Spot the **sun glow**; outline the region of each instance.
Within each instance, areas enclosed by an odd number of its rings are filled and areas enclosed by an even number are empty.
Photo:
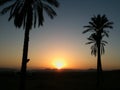
[[[58,69],[61,69],[65,67],[65,62],[62,60],[55,60],[53,63],[54,67]]]

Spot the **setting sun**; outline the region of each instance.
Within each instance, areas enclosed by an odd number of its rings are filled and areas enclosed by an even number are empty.
[[[65,67],[65,62],[62,60],[55,60],[53,63],[54,67],[58,69],[61,69]]]

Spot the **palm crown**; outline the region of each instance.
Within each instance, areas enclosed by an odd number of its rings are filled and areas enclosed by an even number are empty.
[[[52,18],[55,16],[56,16],[56,12],[53,10],[51,6],[58,7],[59,5],[59,3],[55,0],[16,0],[13,4],[7,7],[2,10],[1,14],[5,14],[7,11],[11,11],[10,12],[9,20],[14,19],[14,23],[16,27],[20,28],[22,25],[24,29],[28,29],[29,30],[31,29],[33,24],[34,24],[34,27],[36,27],[36,23],[38,23],[38,28],[41,25],[43,25],[44,18],[43,14],[43,10],[45,10],[49,17]]]
[[[88,28],[82,33],[86,33],[91,31],[92,33],[89,37],[89,39],[88,37],[89,42],[85,44],[93,44],[91,47],[91,54],[96,56],[96,55],[98,51],[98,45],[100,45],[100,53],[103,54],[104,54],[104,46],[108,43],[102,39],[104,38],[102,37],[107,36],[108,38],[109,34],[108,36],[109,31],[106,29],[108,28],[112,29],[113,27],[112,26],[113,22],[109,22],[109,21],[106,16],[107,15],[100,16],[102,15],[96,15],[98,16],[94,16],[92,17],[90,23],[89,21],[89,25],[83,27],[86,28]]]
[[[98,16],[94,16],[92,17],[90,23],[89,21],[89,25],[83,27],[86,28],[88,28],[82,33],[85,33],[91,31],[95,32],[96,33],[101,33],[103,35],[107,36],[108,38],[109,34],[108,36],[108,31],[105,29],[109,28],[112,29],[113,27],[112,26],[113,22],[109,22],[109,21],[106,16],[107,15],[100,16],[102,15],[96,15]]]

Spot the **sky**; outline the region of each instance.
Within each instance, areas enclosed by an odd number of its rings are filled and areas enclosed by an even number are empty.
[[[49,19],[47,15],[44,12],[45,20],[44,25],[41,27],[33,29],[30,31],[29,52],[28,57],[30,61],[27,65],[28,69],[52,68],[56,68],[56,66],[54,65],[56,61],[62,61],[64,64],[63,68],[74,69],[85,69],[96,68],[97,58],[97,57],[92,56],[91,53],[90,45],[84,45],[87,41],[87,37],[89,37],[90,33],[84,34],[81,33],[86,29],[82,27],[89,24],[88,23],[93,15],[101,14],[101,15],[105,14],[109,20],[114,22],[113,29],[109,31],[111,32],[109,34],[109,38],[104,38],[108,43],[106,47],[105,45],[105,53],[102,57],[102,66],[104,70],[119,69],[120,69],[120,39],[119,41],[120,35],[120,0],[58,0],[60,4],[60,7],[56,9],[57,15],[53,20]],[[9,16],[7,13],[6,15],[0,16],[0,68],[15,68],[20,69],[21,65],[24,36],[24,32],[23,28],[18,29],[14,27],[13,21],[8,22],[8,18]]]

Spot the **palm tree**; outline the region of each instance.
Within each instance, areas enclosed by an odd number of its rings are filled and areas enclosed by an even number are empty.
[[[56,13],[52,7],[58,7],[59,5],[58,1],[56,0],[13,0],[13,3],[5,8],[1,11],[1,14],[4,14],[8,12],[9,10],[10,15],[8,20],[10,21],[12,18],[14,21],[14,23],[15,27],[19,28],[23,27],[24,30],[25,28],[24,41],[23,50],[23,54],[21,68],[21,72],[20,77],[21,75],[20,86],[20,90],[25,90],[26,73],[27,66],[27,62],[29,61],[28,57],[28,53],[29,37],[29,33],[33,26],[34,26],[34,28],[36,27],[36,23],[38,23],[38,27],[43,25],[44,20],[43,11],[45,11],[52,20],[56,14]]]
[[[90,44],[94,43],[93,44],[91,48],[91,54],[97,56],[97,86],[99,86],[100,82],[100,81],[102,78],[102,69],[101,58],[101,54],[104,54],[104,50],[105,52],[104,47],[106,43],[107,45],[107,42],[103,40],[103,38],[104,36],[109,37],[108,33],[110,32],[106,29],[109,29],[107,28],[112,29],[113,27],[112,28],[113,22],[111,22],[107,19],[106,15],[102,15],[102,17],[99,13],[97,16],[94,16],[92,17],[90,23],[89,21],[89,25],[83,27],[87,29],[83,32],[83,34],[87,32],[92,32],[92,33],[88,39],[89,41],[91,41],[86,44]]]

